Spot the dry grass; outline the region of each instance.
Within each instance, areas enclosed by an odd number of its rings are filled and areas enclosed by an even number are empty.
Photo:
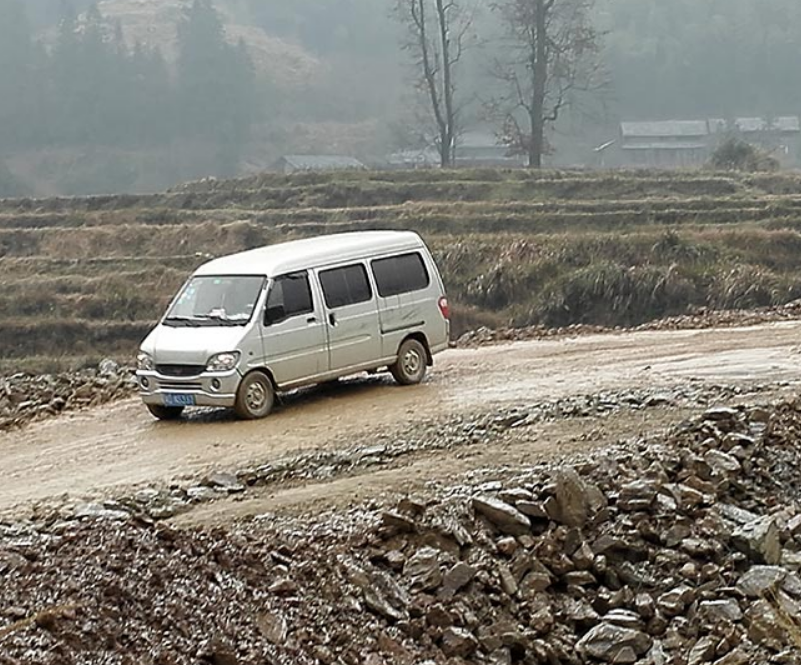
[[[703,306],[722,309],[784,304],[801,296],[801,176],[781,173],[755,176],[693,172],[643,172],[599,173],[460,170],[265,175],[242,180],[193,183],[164,194],[109,196],[68,199],[0,201],[0,354],[6,359],[39,358],[46,361],[130,353],[187,274],[208,257],[288,239],[329,232],[385,228],[419,230],[434,250],[453,303],[455,333],[478,326],[588,323],[610,325],[633,324]]]

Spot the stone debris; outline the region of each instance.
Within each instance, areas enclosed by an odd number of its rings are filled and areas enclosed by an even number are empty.
[[[456,342],[456,346],[465,347],[474,347],[509,342],[533,340],[628,331],[673,330],[691,330],[740,326],[748,326],[780,321],[797,320],[801,311],[801,300],[797,300],[785,305],[744,310],[716,310],[703,307],[692,313],[650,321],[638,326],[626,328],[620,326],[612,328],[586,324],[575,324],[563,327],[548,327],[544,325],[536,325],[520,328],[507,328],[493,329],[482,327],[465,333]]]
[[[134,371],[119,365],[111,359],[103,359],[97,368],[55,375],[48,374],[36,375],[20,373],[5,377],[0,376],[0,430],[21,426],[31,421],[56,416],[66,412],[95,406],[131,396],[137,387]]]
[[[529,519],[514,507],[501,500],[488,497],[475,497],[472,502],[473,507],[477,513],[486,518],[498,531],[515,536],[519,536],[529,532],[531,525]]]
[[[340,511],[302,517],[260,516],[223,529],[179,530],[153,517],[152,506],[192,500],[180,487],[139,489],[131,497],[41,509],[33,520],[0,523],[0,665],[102,663],[238,663],[458,665],[563,663],[569,665],[608,663],[744,665],[748,663],[801,663],[794,635],[801,632],[801,478],[801,400],[765,409],[711,408],[656,441],[632,441],[579,458],[524,468],[484,469],[411,498],[388,498]],[[221,497],[253,477],[244,471],[213,476],[197,487]],[[381,455],[394,454],[389,442]]]

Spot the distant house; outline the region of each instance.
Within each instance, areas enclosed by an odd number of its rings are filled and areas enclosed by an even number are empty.
[[[441,161],[438,152],[432,148],[423,148],[421,149],[413,149],[398,151],[391,154],[386,157],[386,166],[391,169],[405,169],[434,168],[439,167]]]
[[[521,155],[512,155],[508,146],[500,142],[494,134],[486,132],[473,131],[464,133],[458,138],[455,153],[455,161],[458,167],[521,167],[526,165],[525,157]]]
[[[273,166],[272,170],[280,172],[288,175],[297,172],[320,171],[357,170],[363,170],[367,167],[357,159],[346,156],[324,155],[288,155],[280,158]]]
[[[471,168],[490,167],[506,167],[510,168],[525,166],[526,162],[524,155],[509,155],[509,147],[499,142],[496,136],[488,132],[473,131],[465,133],[458,137],[454,153],[454,166],[459,167]],[[389,168],[435,168],[440,166],[441,160],[439,153],[435,147],[429,146],[424,148],[399,151],[386,156],[386,163]]]
[[[651,122],[621,122],[621,137],[620,146],[624,165],[638,167],[677,168],[703,165],[709,154],[709,129],[706,121],[655,121]]]
[[[623,166],[640,167],[673,168],[700,166],[704,164],[725,135],[732,133],[739,135],[747,142],[765,149],[787,166],[796,164],[801,153],[801,121],[798,116],[783,116],[771,119],[748,117],[732,119],[679,120],[641,122],[623,122],[620,127],[619,160]]]
[[[722,136],[733,133],[740,136],[746,141],[765,150],[787,167],[796,165],[801,154],[801,119],[797,116],[781,116],[768,119],[756,117],[737,118],[732,121],[721,119],[712,119],[708,121],[711,135],[715,140],[715,145],[719,142]]]

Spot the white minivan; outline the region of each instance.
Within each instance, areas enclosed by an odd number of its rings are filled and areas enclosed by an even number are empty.
[[[141,344],[137,375],[141,397],[152,414],[159,419],[178,419],[186,406],[232,407],[241,418],[254,419],[266,416],[273,406],[276,393],[364,371],[388,369],[399,384],[407,385],[421,382],[436,353],[448,348],[449,334],[448,305],[442,281],[431,254],[419,236],[411,232],[371,231],[324,236],[269,246],[215,259],[200,267],[185,284],[158,325]]]

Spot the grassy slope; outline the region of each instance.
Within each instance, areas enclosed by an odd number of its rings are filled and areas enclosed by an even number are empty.
[[[270,175],[235,181],[194,183],[161,195],[0,201],[0,370],[28,358],[56,357],[53,367],[104,354],[129,355],[191,269],[211,256],[305,235],[372,228],[409,228],[421,232],[435,251],[455,306],[457,331],[478,324],[632,324],[702,306],[725,309],[786,303],[801,296],[799,213],[801,209],[801,177],[793,175],[739,176],[693,173],[590,173],[471,171],[410,171],[389,173],[302,174],[289,177]]]

